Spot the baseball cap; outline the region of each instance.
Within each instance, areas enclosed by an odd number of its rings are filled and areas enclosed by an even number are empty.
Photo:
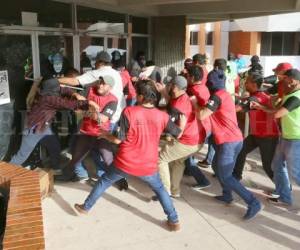
[[[180,89],[183,90],[187,88],[187,82],[186,78],[185,78],[182,76],[177,76],[173,79],[172,83]]]
[[[101,61],[107,63],[111,62],[111,58],[112,59],[110,55],[108,55],[110,54],[104,51],[100,51],[102,52],[97,53],[95,60],[97,61]]]
[[[289,69],[291,70],[287,70],[285,73],[285,75],[295,80],[300,81],[300,71],[297,69]]]
[[[208,74],[207,81],[207,85],[210,91],[214,91],[218,90],[226,88],[225,87],[225,85],[226,77],[223,70],[218,70],[214,69]]]
[[[282,63],[279,63],[276,68],[273,69],[274,72],[279,71],[285,71],[289,70],[293,68],[291,64],[286,62]]]
[[[43,81],[42,80],[40,91],[40,95],[45,96],[58,96],[60,93],[60,85],[57,79],[55,78],[49,78],[51,79],[47,79]]]
[[[106,84],[112,87],[114,87],[115,83],[114,78],[109,75],[103,75],[105,76],[100,76],[99,79],[104,81],[105,83]]]

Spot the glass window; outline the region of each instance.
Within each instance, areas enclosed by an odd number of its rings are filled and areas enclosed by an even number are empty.
[[[195,32],[191,31],[190,34],[190,45],[198,45],[198,32]]]
[[[148,34],[148,20],[147,18],[137,17],[131,16],[132,27],[132,31],[133,33]]]
[[[2,11],[0,17],[0,24],[15,25],[22,25],[22,12],[32,12],[37,13],[37,20],[40,26],[48,27],[52,27],[71,28],[72,24],[71,13],[71,6],[70,4],[53,1],[47,0],[29,0],[23,1],[15,0],[5,1],[5,11]]]
[[[67,69],[73,66],[73,42],[71,36],[39,36],[40,61],[40,68],[42,76],[51,75],[64,75]]]
[[[13,135],[20,135],[23,128],[22,122],[25,114],[26,106],[26,98],[33,82],[32,80],[25,80],[25,77],[30,78],[34,78],[33,74],[31,42],[31,37],[28,35],[6,35],[0,34],[0,71],[8,71],[8,87],[2,80],[0,87],[0,100],[2,104],[0,106],[0,160],[5,156],[9,156],[12,152],[16,152],[18,150],[19,144],[21,138]]]
[[[78,28],[81,29],[86,29],[90,27],[91,25],[99,22],[110,23],[125,23],[125,15],[123,14],[116,13],[97,9],[86,7],[81,6],[77,6],[77,14]]]
[[[295,51],[295,33],[293,32],[287,32],[283,33],[283,55],[297,55],[297,51]]]
[[[299,41],[298,42],[299,33],[293,32],[264,32],[262,33],[261,46],[261,55],[298,55],[300,54]]]
[[[24,101],[25,95],[23,96],[24,92],[28,92],[31,87],[25,86],[25,77],[29,78],[33,78],[32,54],[31,45],[31,37],[28,35],[0,35],[0,70],[7,70],[8,72],[10,95],[12,99],[18,98]],[[23,89],[26,88],[27,90]]]
[[[132,55],[134,59],[137,53],[137,52],[141,51],[145,53],[145,54],[147,58],[148,53],[148,38],[146,37],[132,37]],[[149,58],[148,58],[145,59],[149,60]]]
[[[281,32],[273,32],[272,35],[272,43],[271,54],[274,55],[282,55],[283,45],[283,33]]]
[[[206,35],[206,45],[210,46],[213,45],[213,32],[211,31],[209,32],[207,32]]]
[[[261,41],[261,55],[262,55],[266,56],[271,55],[271,47],[272,37],[272,33],[268,32],[262,32]]]
[[[83,36],[85,37],[80,37],[80,51],[81,55],[80,62],[81,73],[88,71],[95,67],[95,59],[97,55],[99,52],[104,50],[104,38],[102,37],[97,37]]]
[[[108,38],[108,43],[107,52],[111,54],[112,56],[112,54],[115,50],[119,51],[121,55],[121,59],[125,62],[126,62],[126,56],[127,52],[126,45],[126,38],[119,38],[116,37],[112,38]]]

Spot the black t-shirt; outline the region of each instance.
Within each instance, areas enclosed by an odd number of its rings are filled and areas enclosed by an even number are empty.
[[[300,99],[297,97],[295,96],[293,96],[289,98],[284,102],[283,107],[287,109],[290,112],[299,107],[300,107]]]

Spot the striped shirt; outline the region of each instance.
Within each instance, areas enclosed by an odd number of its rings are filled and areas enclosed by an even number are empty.
[[[27,114],[27,127],[32,128],[34,127],[36,131],[40,131],[44,129],[50,123],[51,123],[57,111],[65,109],[74,110],[80,109],[84,110],[88,110],[89,106],[87,101],[82,101],[70,99],[70,98],[74,92],[68,88],[61,88],[60,96],[46,96],[38,95],[33,105],[31,110]]]

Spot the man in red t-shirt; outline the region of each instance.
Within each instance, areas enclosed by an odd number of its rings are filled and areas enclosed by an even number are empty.
[[[121,76],[122,80],[123,88],[123,92],[126,99],[127,106],[132,106],[135,104],[136,100],[136,92],[132,82],[131,77],[127,69],[126,69],[124,60],[118,50],[114,50],[116,51],[112,52],[112,60],[113,68],[119,72]]]
[[[206,82],[203,82],[203,70],[200,66],[193,65],[188,68],[187,73],[187,83],[188,81],[187,93],[190,97],[192,101],[195,110],[206,105],[210,97],[210,93],[206,85]],[[211,185],[209,181],[198,167],[195,161],[194,156],[190,156],[185,162],[186,168],[187,173],[194,177],[197,182],[197,185],[194,185],[192,188],[197,191],[208,187]],[[210,120],[209,118],[203,121],[198,121],[198,125],[205,129],[201,129],[205,138],[208,138],[211,132]]]
[[[284,95],[284,91],[283,87],[284,83],[285,73],[289,70],[293,68],[291,64],[286,62],[282,63],[279,63],[273,70],[278,79],[278,82],[272,87],[268,89],[267,88],[267,93],[274,95],[277,95],[277,98],[281,101]]]
[[[168,143],[161,150],[159,158],[159,169],[162,180],[168,192],[174,197],[180,197],[180,184],[183,174],[185,166],[184,162],[187,158],[200,150],[205,140],[205,136],[204,129],[198,125],[190,98],[186,93],[187,81],[183,76],[176,76],[171,83],[171,98],[168,105],[168,112],[174,122],[181,128],[183,132],[180,138],[172,143]]]
[[[158,101],[158,93],[153,82],[148,80],[141,80],[136,84],[137,92],[137,106],[128,107],[124,109],[120,119],[120,129],[118,137],[103,132],[102,136],[110,141],[120,145],[114,161],[110,168],[98,181],[85,201],[83,205],[75,204],[76,210],[80,213],[87,213],[102,195],[112,184],[129,175],[138,177],[148,183],[157,196],[168,218],[167,225],[171,231],[177,231],[180,227],[177,214],[172,202],[162,183],[159,175],[157,166],[158,158],[158,150],[161,133],[165,130],[176,137],[181,134],[181,130],[174,124],[166,113],[155,108],[155,105]]]
[[[238,126],[235,108],[231,95],[225,90],[225,76],[224,71],[215,69],[209,73],[207,84],[211,92],[211,96],[205,108],[201,109],[197,114],[197,117],[201,120],[211,117],[212,133],[214,137],[216,153],[213,162],[212,166],[216,174],[223,189],[223,195],[214,197],[218,200],[230,204],[233,200],[232,191],[236,192],[247,204],[248,208],[244,218],[246,220],[253,218],[261,209],[261,205],[251,192],[246,189],[232,174],[237,157],[242,148],[243,140],[242,134]]]
[[[205,85],[207,81],[208,71],[206,67],[206,61],[207,59],[205,54],[195,54],[192,59],[193,60],[193,64],[202,68],[203,72],[203,76],[202,81]]]
[[[233,174],[238,180],[242,179],[242,175],[247,155],[247,154],[251,152],[258,147],[259,148],[262,160],[262,163],[264,170],[270,179],[273,180],[273,172],[271,166],[272,161],[279,138],[280,133],[277,121],[272,115],[266,112],[261,110],[251,109],[250,105],[253,101],[267,107],[272,108],[271,97],[264,92],[259,90],[263,82],[263,76],[257,73],[253,73],[248,76],[245,83],[246,91],[250,92],[250,97],[243,101],[238,105],[237,111],[242,110],[249,113],[249,117],[250,127],[249,135],[244,140],[243,147],[237,159]]]
[[[56,177],[56,180],[66,181],[86,179],[88,176],[82,176],[82,171],[87,175],[87,172],[82,170],[83,166],[80,163],[89,151],[93,149],[99,152],[106,166],[109,166],[113,160],[113,147],[106,139],[98,139],[101,130],[105,131],[109,131],[110,127],[110,120],[117,108],[117,99],[111,92],[111,90],[114,85],[114,80],[111,76],[107,75],[99,78],[99,81],[89,89],[87,99],[97,103],[99,107],[98,113],[85,113],[80,129],[80,134],[76,136],[74,144],[72,148],[72,159],[64,169],[64,175]]]

